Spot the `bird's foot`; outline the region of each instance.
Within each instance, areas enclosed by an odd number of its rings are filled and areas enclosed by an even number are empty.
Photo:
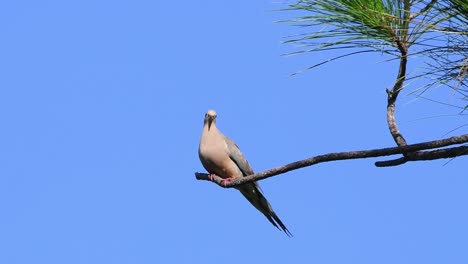
[[[226,183],[228,183],[235,179],[234,177],[229,177],[231,178],[226,178],[221,180],[221,184],[225,186],[228,184]]]
[[[215,174],[208,174],[208,178],[210,181],[214,181],[214,177],[219,177]]]
[[[229,177],[231,178],[227,178],[221,179],[221,184],[225,186],[228,185],[226,184],[232,181],[236,179],[233,177]],[[214,181],[215,177],[219,177],[218,175],[214,174],[208,174],[208,178],[210,181]]]

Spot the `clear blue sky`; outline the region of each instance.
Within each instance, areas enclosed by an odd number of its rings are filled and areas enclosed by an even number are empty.
[[[212,108],[218,111],[218,127],[238,144],[257,172],[323,153],[394,146],[385,121],[386,87],[391,86],[396,73],[395,63],[380,63],[387,58],[376,54],[348,58],[293,77],[288,75],[334,54],[318,54],[290,57],[280,55],[298,50],[280,43],[284,37],[298,32],[292,26],[273,22],[295,14],[268,11],[286,7],[274,1],[51,1],[4,1],[0,6],[0,212],[0,263],[17,264],[44,263],[51,264],[97,263],[370,263],[468,263],[468,183],[466,158],[413,163],[391,168],[377,168],[372,165],[377,159],[334,162],[302,169],[260,182],[264,192],[278,214],[294,235],[291,240],[277,230],[236,191],[223,189],[209,182],[195,180],[194,172],[203,172],[197,152],[205,111]],[[396,112],[400,127],[410,143],[436,139],[465,122],[455,109],[407,95],[417,84],[409,83],[408,92],[403,93]],[[449,103],[456,100],[454,93],[441,89],[430,92],[435,97]],[[466,133],[465,127],[449,135]]]

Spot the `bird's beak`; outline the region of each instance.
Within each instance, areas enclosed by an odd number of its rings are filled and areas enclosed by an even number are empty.
[[[214,119],[213,117],[209,117],[208,120],[208,132],[210,130],[212,123]]]

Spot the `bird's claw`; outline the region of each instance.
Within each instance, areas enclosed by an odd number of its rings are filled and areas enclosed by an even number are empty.
[[[221,185],[224,185],[226,188],[227,183],[228,183],[235,179],[232,177],[229,178],[221,179]],[[208,174],[208,179],[211,181],[215,182],[215,177],[219,177],[218,175],[214,174]]]
[[[208,174],[208,178],[210,181],[214,181],[214,178],[219,176],[215,175],[217,174]]]
[[[221,184],[225,186],[226,188],[227,183],[231,182],[231,181],[235,179],[231,177],[231,178],[222,179],[221,182]]]

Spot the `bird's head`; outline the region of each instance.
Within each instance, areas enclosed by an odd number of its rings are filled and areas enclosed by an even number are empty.
[[[211,125],[216,123],[216,115],[217,117],[216,111],[212,110],[208,110],[206,114],[205,115],[204,122],[205,126],[207,123],[208,127],[208,131],[209,129],[210,131]]]

